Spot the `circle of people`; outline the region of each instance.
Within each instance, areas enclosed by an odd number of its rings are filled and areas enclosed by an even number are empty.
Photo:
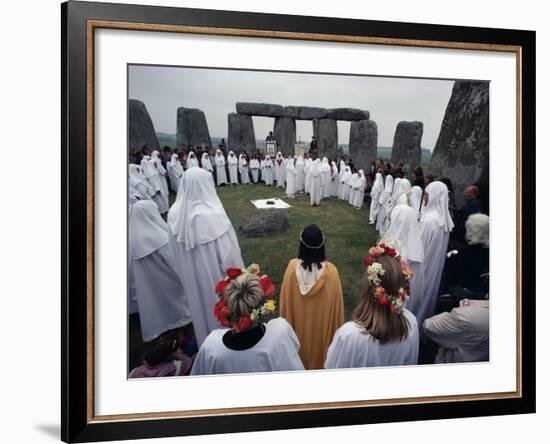
[[[419,363],[419,347],[428,340],[438,346],[435,363],[486,361],[489,354],[488,252],[489,240],[489,217],[481,213],[478,187],[471,185],[464,190],[465,206],[459,210],[454,209],[454,194],[450,180],[426,180],[419,166],[410,174],[414,187],[401,171],[380,161],[371,168],[370,204],[369,221],[379,233],[378,254],[365,253],[365,277],[360,299],[349,322],[344,322],[343,293],[337,268],[326,258],[324,233],[315,225],[306,226],[297,240],[298,256],[289,262],[280,289],[280,317],[263,322],[259,314],[267,299],[260,278],[246,271],[235,231],[217,194],[216,187],[226,183],[224,155],[219,149],[214,159],[215,171],[206,151],[202,155],[200,164],[193,152],[188,153],[184,169],[177,155],[172,155],[165,169],[157,151],[129,166],[129,312],[139,314],[143,340],[152,344],[141,365],[131,371],[130,377],[192,375],[405,365]],[[255,155],[249,160],[252,183],[262,178],[268,184],[286,185],[287,194],[307,188],[308,176],[312,206],[325,194],[345,197],[354,192],[354,187],[344,187],[352,176],[350,167],[342,164],[340,170],[323,159],[285,159],[278,155],[274,163],[267,155],[260,164]],[[228,154],[230,183],[238,183],[235,171],[240,171],[241,183],[247,183],[249,162]],[[181,333],[181,328],[192,323],[199,352],[190,356],[184,352],[187,339]],[[227,270],[242,270],[241,277],[230,282],[220,294],[216,286],[227,278]],[[367,184],[364,174],[356,173],[365,182],[357,188],[360,193],[353,201],[360,209]],[[172,190],[177,189],[177,200],[169,209],[167,176]],[[219,306],[221,300],[227,317],[220,325]],[[323,175],[326,169],[330,181],[325,189]],[[160,215],[168,211],[166,223]]]

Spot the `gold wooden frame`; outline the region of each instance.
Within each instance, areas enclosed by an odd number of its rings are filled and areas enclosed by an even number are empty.
[[[220,415],[252,414],[345,408],[450,402],[522,398],[522,290],[521,286],[522,276],[522,215],[521,211],[522,195],[522,65],[522,46],[491,44],[353,36],[274,31],[157,24],[96,20],[87,20],[87,129],[87,229],[87,393],[87,423],[127,420],[194,417]],[[110,29],[214,35],[238,37],[266,38],[401,46],[429,48],[454,49],[514,53],[516,57],[516,233],[516,263],[518,272],[516,282],[516,391],[484,394],[471,394],[444,396],[414,397],[379,400],[352,401],[231,408],[109,415],[95,416],[94,410],[94,200],[94,34],[95,29]]]

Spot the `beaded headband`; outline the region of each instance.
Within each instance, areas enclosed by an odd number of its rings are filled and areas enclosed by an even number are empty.
[[[304,241],[302,236],[305,229],[300,233],[300,241],[302,244],[308,248],[313,249],[319,249],[322,247],[323,247],[325,240],[324,234],[322,232],[322,241],[320,245],[318,246],[311,246],[309,245]]]

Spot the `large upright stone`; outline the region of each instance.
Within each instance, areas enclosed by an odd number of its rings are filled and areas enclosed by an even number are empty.
[[[252,117],[248,115],[236,113],[230,113],[228,116],[228,145],[230,150],[244,149],[248,152],[256,149],[256,141]]]
[[[337,124],[336,120],[330,119],[313,119],[313,127],[314,135],[317,140],[319,158],[326,157],[332,159],[336,159],[338,152],[338,139]]]
[[[281,117],[285,114],[283,108],[281,105],[261,103],[241,102],[236,102],[236,109],[237,113],[243,114],[260,116],[269,117]]]
[[[410,122],[401,121],[397,125],[393,142],[391,158],[392,163],[402,166],[407,165],[411,169],[421,164],[421,141],[423,133],[423,123],[418,121]]]
[[[212,147],[211,140],[205,115],[202,110],[191,108],[181,107],[177,109],[177,130],[176,143],[178,148],[187,148],[190,144],[194,147],[203,144],[208,147]]]
[[[362,110],[354,108],[334,108],[329,110],[328,108],[326,117],[337,120],[353,121],[368,120],[370,117],[370,111]]]
[[[277,144],[279,151],[286,155],[290,154],[294,154],[294,148],[296,141],[296,123],[294,119],[287,117],[276,117],[274,124],[274,135],[277,141]]]
[[[376,160],[377,152],[377,138],[378,134],[376,122],[369,120],[351,121],[350,130],[349,154],[353,161],[354,166],[358,169],[363,169],[365,172],[370,171],[370,164]]]
[[[480,187],[488,190],[489,176],[489,83],[476,81],[456,81],[447,107],[439,135],[432,156],[429,171],[437,177],[448,177],[453,183],[456,199],[459,206],[463,204],[462,190],[468,185],[479,183]]]
[[[286,106],[284,109],[284,115],[291,118],[301,120],[306,120],[321,119],[327,117],[327,109],[323,108],[316,107],[300,106]]]
[[[150,151],[155,150],[159,150],[159,144],[155,130],[152,121],[144,103],[138,100],[130,99],[129,101],[128,126],[129,144],[128,148],[129,152],[139,151],[145,144]]]

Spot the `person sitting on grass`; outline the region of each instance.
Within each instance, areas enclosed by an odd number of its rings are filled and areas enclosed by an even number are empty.
[[[338,329],[328,350],[325,365],[326,369],[405,365],[417,365],[419,348],[419,335],[416,317],[404,307],[408,294],[409,281],[412,275],[405,262],[401,261],[396,250],[383,243],[369,249],[369,255],[364,260],[366,267],[362,296],[352,315],[352,321],[346,323]]]
[[[227,276],[215,286],[219,299],[214,308],[214,314],[223,328],[213,330],[205,340],[196,357],[191,375],[199,375],[305,370],[298,354],[300,343],[292,328],[284,318],[277,318],[264,323],[275,312],[276,304],[273,298],[275,287],[268,277],[262,274],[258,266],[253,264],[246,269],[233,268],[227,269]]]
[[[343,293],[337,268],[330,262],[326,260],[325,247],[325,237],[317,225],[313,224],[304,228],[300,235],[298,257],[290,261],[285,272],[280,297],[280,313],[293,327],[302,345],[299,352],[306,369],[319,369],[323,368],[327,350],[334,333],[344,322],[344,316]]]
[[[184,353],[182,349],[185,345],[186,339],[183,335],[181,329],[175,329],[164,333],[151,343],[151,347],[149,351],[145,353],[142,365],[135,368],[129,373],[129,378],[167,377],[168,376],[183,376],[188,375],[191,369],[193,361],[191,357]]]

